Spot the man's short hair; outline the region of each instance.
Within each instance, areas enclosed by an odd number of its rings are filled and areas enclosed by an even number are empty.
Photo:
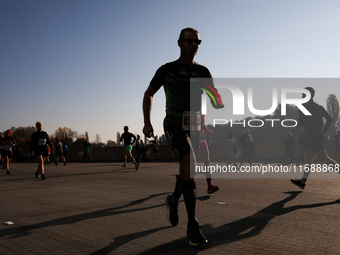
[[[189,27],[182,29],[179,36],[179,40],[181,41],[185,39],[184,37],[184,33],[187,32],[193,32],[199,34],[197,30],[193,28]]]
[[[127,129],[125,130],[129,130],[128,126],[124,126],[124,130]]]
[[[306,87],[303,89],[307,89],[310,93],[311,95],[311,99],[313,99],[315,94],[315,89],[312,87]]]
[[[41,126],[42,126],[42,122],[38,121],[36,123],[36,127]]]

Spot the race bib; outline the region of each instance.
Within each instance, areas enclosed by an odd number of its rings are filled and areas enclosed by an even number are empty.
[[[39,139],[39,145],[46,145],[46,139]]]
[[[182,126],[184,130],[196,131],[200,131],[201,129],[201,117],[200,112],[192,111],[186,111],[183,113]]]

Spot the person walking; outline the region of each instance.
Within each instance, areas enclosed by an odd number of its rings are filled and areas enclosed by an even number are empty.
[[[210,165],[210,152],[209,147],[207,141],[207,136],[210,137],[214,133],[210,130],[209,130],[205,124],[205,115],[201,115],[201,126],[202,128],[200,134],[199,155],[202,160],[203,160],[204,166],[208,168]],[[212,194],[218,191],[219,190],[219,186],[212,184],[212,177],[210,171],[205,171],[207,186],[207,194]]]
[[[139,164],[140,163],[139,158],[142,161],[144,161],[144,157],[143,155],[146,149],[146,148],[142,139],[140,139],[140,135],[137,135],[136,143],[136,147],[137,155],[136,162]]]
[[[166,114],[163,124],[165,134],[169,142],[173,147],[180,161],[179,169],[180,175],[176,182],[175,188],[173,194],[166,197],[166,204],[168,211],[168,220],[172,226],[176,226],[179,220],[178,215],[178,200],[183,193],[188,218],[187,233],[190,245],[195,246],[206,243],[207,240],[200,230],[198,222],[196,218],[196,186],[194,173],[199,147],[200,115],[202,90],[190,86],[190,78],[211,78],[210,71],[205,67],[194,62],[194,58],[201,42],[198,31],[192,28],[186,28],[181,31],[177,44],[180,48],[180,56],[178,60],[166,64],[160,67],[156,72],[144,94],[143,101],[143,107],[144,123],[143,132],[146,137],[154,137],[154,131],[151,121],[151,113],[153,97],[158,90],[164,85],[166,100]],[[212,103],[213,107],[218,108],[224,107],[221,101],[217,100],[216,104]],[[190,129],[196,130],[190,133]],[[212,81],[210,86],[214,87]]]
[[[338,163],[328,156],[325,146],[323,142],[326,133],[330,127],[333,119],[323,106],[315,103],[313,99],[315,95],[315,89],[311,87],[305,87],[310,93],[311,97],[309,101],[302,105],[312,114],[310,115],[305,115],[299,110],[299,120],[298,125],[304,127],[306,134],[306,153],[304,157],[305,167],[303,175],[301,179],[290,179],[292,183],[302,189],[304,189],[309,175],[314,156],[317,155],[321,162],[329,166],[335,167]],[[302,94],[302,97],[305,98],[307,94]],[[324,125],[324,119],[326,120]]]
[[[124,126],[124,132],[121,136],[120,141],[122,142],[124,139],[124,146],[125,144],[123,156],[124,158],[124,165],[123,163],[122,167],[127,167],[127,157],[129,157],[134,164],[135,165],[135,169],[137,172],[139,165],[140,164],[136,162],[131,152],[133,143],[136,141],[136,136],[129,132],[128,133],[129,129],[128,126]]]
[[[227,144],[228,153],[230,158],[229,159],[226,164],[228,167],[232,162],[237,169],[237,159],[238,151],[237,142],[235,138],[234,137],[234,133],[232,132],[230,132],[228,137]]]
[[[301,149],[301,158],[303,161],[304,157],[304,156],[306,152],[306,133],[304,130],[302,134],[299,138],[298,143],[300,145]]]
[[[56,138],[55,155],[56,160],[55,165],[58,165],[60,157],[61,157],[62,161],[63,159],[64,166],[66,166],[66,160],[63,153],[63,145],[59,138]]]
[[[155,162],[157,157],[158,157],[159,151],[159,147],[160,145],[157,140],[157,137],[154,137],[154,140],[152,140],[152,143],[154,156],[152,160],[152,162]]]
[[[47,145],[48,145],[52,148],[48,135],[44,130],[43,132],[43,123],[39,121],[36,124],[37,131],[33,133],[32,132],[30,150],[32,155],[37,159],[38,163],[38,165],[37,170],[35,174],[36,178],[39,178],[39,173],[41,176],[41,180],[45,180],[46,179],[45,175],[44,166],[45,159],[48,154]]]
[[[85,158],[87,158],[90,164],[91,162],[89,154],[89,149],[90,143],[87,141],[85,141],[83,148],[83,153],[84,153],[82,158],[81,163],[83,163]]]
[[[292,159],[292,151],[294,143],[294,138],[292,136],[291,132],[288,132],[286,137],[284,141],[285,148],[286,150],[286,154],[285,159],[288,160]]]
[[[9,129],[5,132],[5,136],[2,138],[1,143],[3,150],[2,148],[2,153],[1,155],[4,162],[3,165],[7,175],[11,174],[9,170],[10,168],[10,164],[13,157],[13,147],[16,146],[16,142],[12,136],[11,137],[12,133]]]
[[[242,156],[240,166],[241,167],[246,157],[250,165],[252,165],[251,158],[250,160],[251,156],[252,143],[253,139],[249,131],[249,129],[245,129],[244,133],[241,137],[240,139],[239,146],[242,151]]]
[[[64,142],[62,146],[63,154],[63,155],[65,159],[65,163],[68,159],[68,145]]]

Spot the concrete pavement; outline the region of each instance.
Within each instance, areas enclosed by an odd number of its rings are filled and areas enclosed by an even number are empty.
[[[339,230],[340,224],[340,179],[309,179],[304,192],[292,185],[288,179],[216,179],[212,182],[220,187],[220,191],[211,195],[206,195],[206,183],[204,179],[197,179],[197,218],[209,243],[196,248],[190,247],[186,235],[186,213],[183,199],[179,205],[179,226],[171,227],[167,221],[164,200],[167,194],[171,193],[175,184],[175,176],[178,171],[178,163],[142,163],[138,171],[134,170],[132,162],[126,169],[121,167],[121,163],[70,163],[65,166],[47,165],[45,170],[47,179],[43,181],[34,177],[36,164],[11,164],[11,175],[5,175],[5,170],[0,170],[0,254],[174,254],[340,254]],[[10,220],[14,225],[6,225]]]

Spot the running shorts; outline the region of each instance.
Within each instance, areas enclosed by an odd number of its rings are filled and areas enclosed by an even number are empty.
[[[132,145],[125,145],[125,147],[124,147],[126,151],[132,151]]]
[[[323,140],[324,140],[324,136],[320,135],[307,135],[306,142],[306,149],[312,150],[316,153],[317,153],[325,149],[325,146]]]
[[[176,123],[176,122],[173,123],[167,123],[166,127],[165,125],[164,127],[164,131],[168,141],[174,149],[175,152],[180,161],[183,156],[184,156],[193,152],[197,155],[199,148],[199,132],[193,132],[183,130],[182,125],[180,122]],[[188,136],[190,139],[190,144],[187,140]]]
[[[63,152],[62,151],[58,151],[54,153],[56,154],[55,155],[56,157],[63,156]]]
[[[6,150],[2,151],[2,152],[1,156],[5,158],[6,157],[8,157],[10,159],[13,157],[13,153],[12,153],[8,151],[4,151]]]
[[[48,154],[47,148],[45,149],[34,150],[34,156],[36,157],[41,156],[46,157]]]

